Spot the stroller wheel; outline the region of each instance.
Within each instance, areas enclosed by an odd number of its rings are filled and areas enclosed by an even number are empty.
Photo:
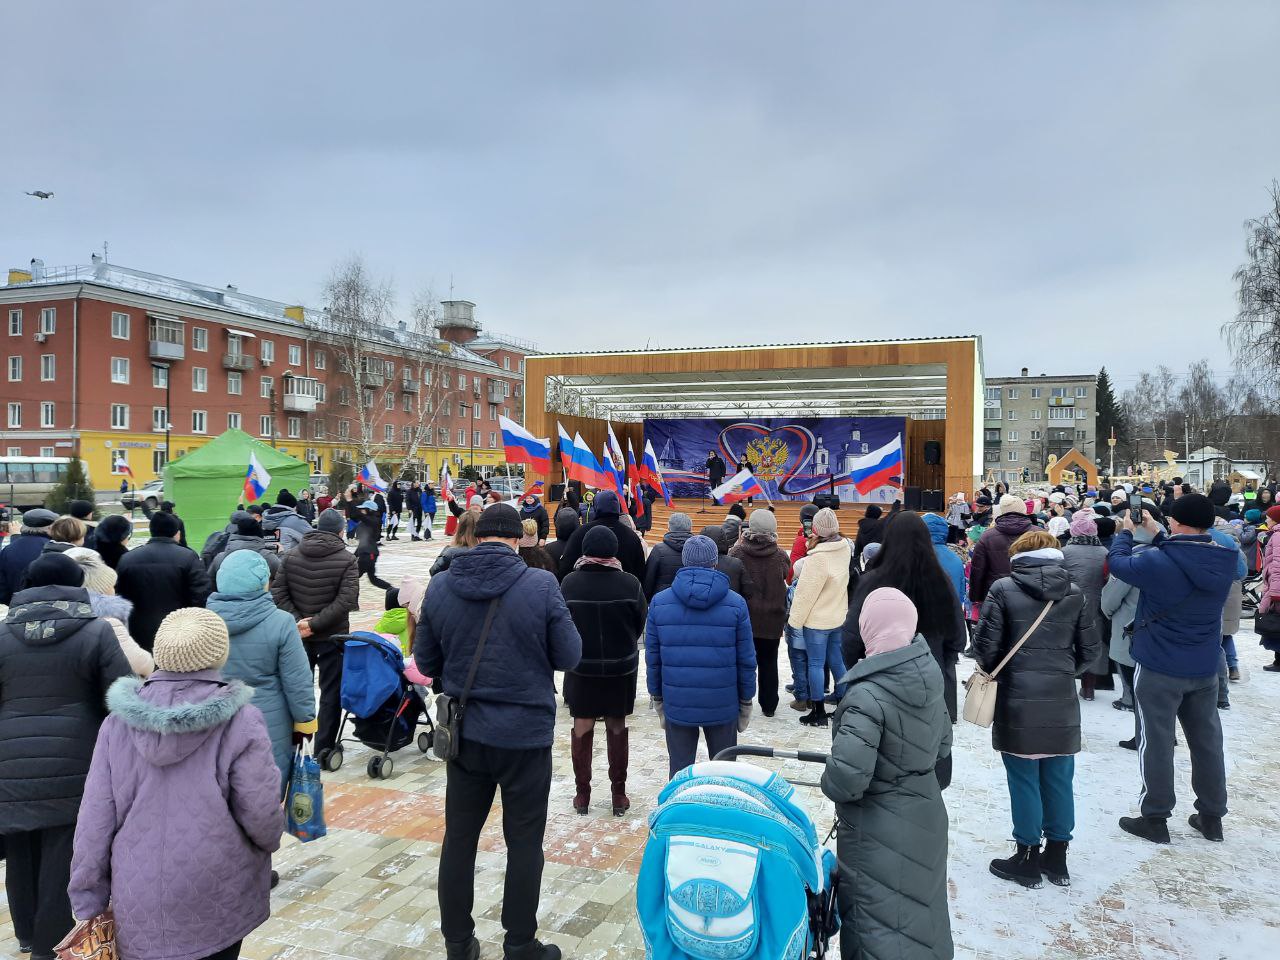
[[[428,731],[417,734],[417,745],[419,750],[423,753],[428,753],[432,749],[433,743],[433,733]]]
[[[387,779],[392,773],[394,766],[394,760],[390,757],[375,756],[370,758],[367,765],[367,773],[370,779]]]
[[[318,759],[322,769],[331,772],[336,772],[341,768],[343,761],[343,751],[341,747],[336,747],[322,751]]]

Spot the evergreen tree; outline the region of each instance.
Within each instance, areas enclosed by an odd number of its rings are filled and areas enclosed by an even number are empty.
[[[352,464],[333,459],[328,477],[328,492],[336,497],[340,493],[355,480],[355,470]]]
[[[59,514],[66,514],[71,500],[85,500],[91,503],[95,502],[94,491],[80,459],[74,457],[68,464],[63,478],[45,499],[45,507]]]
[[[1115,395],[1111,380],[1104,366],[1099,372],[1096,382],[1096,423],[1098,446],[1100,454],[1114,427],[1116,438],[1119,444],[1127,444],[1129,440],[1129,426],[1122,407]]]

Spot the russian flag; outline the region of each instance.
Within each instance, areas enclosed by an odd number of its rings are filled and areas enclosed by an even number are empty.
[[[440,489],[446,501],[451,501],[455,499],[452,490],[452,477],[447,462],[442,464],[440,472],[439,481]]]
[[[544,487],[544,482],[540,480],[532,485],[522,496],[531,496],[540,497]]]
[[[576,479],[573,475],[573,458],[574,440],[558,420],[557,425],[560,457],[566,481]]]
[[[895,478],[901,478],[903,474],[903,463],[901,439],[900,433],[883,446],[860,457],[853,459],[849,477],[850,481],[858,492],[865,495],[878,487],[885,485]]]
[[[617,494],[621,503],[626,504],[625,479],[624,473],[615,462],[608,443],[602,449],[605,472],[610,475],[612,481],[610,485]]]
[[[387,484],[381,477],[375,463],[371,460],[361,469],[358,479],[364,485],[371,488],[380,493],[386,493],[387,489]]]
[[[504,416],[499,416],[499,422],[502,433],[506,459],[510,463],[524,463],[540,471],[549,473],[551,468],[551,444],[549,438],[537,439],[521,426]]]
[[[612,489],[615,485],[616,479],[611,472],[606,472],[579,433],[575,434],[573,442],[573,460],[574,470],[572,478],[588,486],[600,489]]]
[[[607,431],[609,459],[618,478],[617,483],[620,490],[625,490],[627,485],[624,459],[622,449],[613,430],[611,423],[607,423]]]
[[[641,498],[641,493],[640,489],[641,479],[630,438],[628,438],[626,472],[627,484],[635,501],[639,502]]]
[[[666,485],[650,440],[646,440],[640,468],[641,476],[662,493],[666,506],[671,506],[672,499]]]
[[[244,501],[246,504],[258,501],[265,493],[271,482],[271,476],[263,466],[256,460],[256,454],[251,453],[250,459],[243,488]]]
[[[749,497],[764,496],[764,490],[751,471],[744,469],[720,486],[711,491],[711,496],[718,502],[723,505],[731,504]]]

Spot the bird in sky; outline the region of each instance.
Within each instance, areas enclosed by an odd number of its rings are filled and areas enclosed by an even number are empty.
[[[36,191],[24,191],[26,195],[35,197],[42,200],[46,200],[55,197],[53,192],[38,190]]]

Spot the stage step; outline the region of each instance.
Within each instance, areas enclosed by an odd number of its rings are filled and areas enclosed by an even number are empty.
[[[689,514],[695,534],[704,527],[719,524],[728,513],[728,508],[714,505],[708,500],[678,500],[669,508],[661,499],[654,504],[652,529],[646,539],[651,543],[659,541],[668,529],[667,524],[670,513],[681,512]],[[778,501],[773,504],[778,527],[778,542],[788,553],[800,528],[800,511],[805,503],[790,501]],[[865,507],[845,504],[837,512],[843,533],[850,537],[856,536],[857,522],[865,513]],[[748,506],[744,503],[748,516],[756,509],[766,509],[768,504],[758,499],[754,505]]]

